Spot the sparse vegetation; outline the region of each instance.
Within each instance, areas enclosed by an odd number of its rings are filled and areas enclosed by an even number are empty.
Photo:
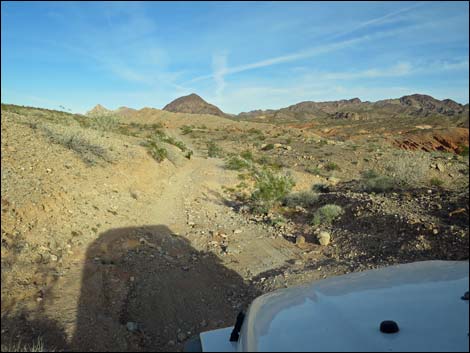
[[[464,145],[460,145],[459,148],[458,154],[462,156],[469,156],[469,146]]]
[[[90,128],[105,132],[111,132],[117,129],[118,125],[118,117],[117,117],[113,115],[98,115],[100,116],[96,116],[88,117],[88,125]]]
[[[2,342],[1,347],[1,351],[4,352],[54,352],[54,350],[50,349],[45,349],[44,344],[41,338],[37,338],[34,343],[27,345],[29,344],[24,344],[20,341],[19,341],[15,343],[11,343],[7,344]]]
[[[430,180],[430,185],[440,187],[444,184],[444,181],[441,179],[436,177],[432,177]]]
[[[317,202],[319,198],[319,195],[311,191],[303,191],[301,192],[291,193],[284,197],[282,202],[285,206],[293,208],[297,206],[300,206],[305,208],[314,206]]]
[[[313,218],[312,223],[312,225],[317,226],[322,225],[326,225],[330,224],[336,219],[344,213],[344,210],[340,206],[333,204],[328,204],[324,206],[323,206],[316,211]]]
[[[249,168],[251,164],[246,159],[236,156],[231,156],[225,160],[225,168],[229,169],[230,170],[241,170]]]
[[[185,125],[180,128],[183,135],[186,135],[192,132],[193,132],[193,127],[191,126]]]
[[[317,183],[313,185],[312,186],[312,191],[318,193],[325,193],[330,191],[330,186],[324,183]]]
[[[208,157],[213,158],[218,157],[222,157],[223,155],[223,150],[217,145],[212,141],[211,141],[207,143],[208,155]]]
[[[431,162],[429,155],[424,152],[413,152],[413,153],[402,151],[397,151],[384,162],[384,175],[392,179],[393,179],[395,184],[400,187],[417,187],[424,186],[426,183],[429,170],[429,166]]]
[[[340,169],[339,165],[333,162],[329,162],[324,166],[325,170],[330,171],[335,171]]]
[[[388,176],[381,175],[374,170],[366,170],[362,175],[362,182],[363,188],[366,192],[370,192],[381,193],[388,192],[394,189],[396,186],[394,179]]]
[[[262,212],[266,212],[277,202],[283,199],[292,189],[295,184],[294,179],[289,175],[275,174],[270,170],[265,168],[253,171],[254,185],[254,190],[251,195],[251,200],[253,203],[255,211]]]
[[[91,143],[88,139],[76,133],[70,132],[62,132],[54,131],[45,126],[41,128],[44,133],[53,143],[61,145],[71,150],[79,155],[79,156],[86,164],[91,166],[96,164],[100,159],[110,163],[112,160],[107,149],[99,145]]]
[[[271,143],[266,145],[261,149],[265,151],[266,151],[274,149],[274,144]]]
[[[156,161],[161,162],[167,158],[168,158],[168,151],[164,148],[160,146],[159,146],[157,141],[153,139],[149,139],[143,143],[143,146],[147,147],[149,153]]]
[[[246,160],[251,161],[255,160],[254,159],[252,152],[248,150],[246,150],[242,152],[241,151],[240,156]]]

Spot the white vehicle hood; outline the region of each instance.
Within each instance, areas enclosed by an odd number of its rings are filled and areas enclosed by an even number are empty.
[[[434,351],[469,351],[469,301],[460,299],[469,288],[469,262],[427,261],[350,274],[314,282],[306,286],[281,290],[261,296],[252,303],[244,321],[237,346],[237,351]],[[393,320],[398,324],[400,332],[392,334],[382,333],[379,328],[383,320]]]

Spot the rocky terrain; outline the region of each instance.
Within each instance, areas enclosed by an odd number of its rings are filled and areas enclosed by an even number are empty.
[[[259,120],[277,122],[300,121],[322,118],[329,118],[358,120],[383,119],[395,119],[406,117],[424,118],[432,116],[441,118],[448,117],[452,117],[457,125],[468,120],[469,104],[463,105],[449,99],[439,100],[427,95],[414,94],[396,99],[390,99],[373,102],[363,102],[358,98],[337,101],[325,102],[315,102],[311,101],[303,102],[284,108],[277,110],[258,110],[246,113],[239,113],[238,118]]]
[[[56,351],[181,351],[188,338],[200,332],[233,325],[236,317],[256,296],[270,291],[336,275],[401,263],[434,259],[469,260],[468,107],[419,95],[372,103],[356,99],[325,103],[306,102],[277,111],[260,111],[231,118],[194,95],[170,103],[164,110],[149,108],[137,110],[123,107],[113,112],[99,105],[86,115],[2,104],[1,114],[2,242],[2,348],[20,342],[28,347],[40,344]]]

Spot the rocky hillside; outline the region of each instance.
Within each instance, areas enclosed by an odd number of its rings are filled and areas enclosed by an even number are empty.
[[[106,108],[100,104],[97,104],[97,105],[87,112],[86,115],[92,117],[103,116],[107,115],[111,115],[130,116],[134,114],[137,110],[123,106],[115,110],[111,110]]]
[[[228,116],[217,107],[209,103],[204,100],[199,96],[195,94],[191,94],[176,99],[164,107],[163,110],[173,112],[179,113],[200,114],[209,114],[225,117]]]
[[[468,126],[468,105],[462,105],[450,99],[439,100],[427,95],[414,94],[395,99],[390,99],[373,102],[363,102],[358,98],[344,100],[325,102],[320,102],[306,101],[277,110],[257,110],[246,113],[240,113],[236,118],[248,120],[260,120],[280,123],[285,122],[306,121],[310,120],[327,118],[351,120],[366,120],[387,118],[391,119],[411,117],[419,118],[434,117],[449,117],[454,119],[459,126]]]
[[[97,105],[87,112],[86,113],[87,116],[96,116],[109,115],[113,113],[113,111],[106,108],[100,104],[97,104]]]

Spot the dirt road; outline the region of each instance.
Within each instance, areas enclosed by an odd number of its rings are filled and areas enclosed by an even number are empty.
[[[283,266],[299,257],[300,251],[291,243],[282,238],[274,238],[264,226],[251,223],[234,211],[223,195],[223,187],[237,183],[236,173],[224,170],[222,159],[204,157],[205,152],[196,150],[193,158],[159,164],[144,155],[101,169],[83,170],[85,177],[76,181],[69,191],[76,202],[61,206],[81,215],[65,223],[56,222],[66,230],[72,224],[83,230],[96,224],[101,226],[95,236],[84,236],[78,246],[69,247],[68,255],[63,257],[57,269],[58,274],[52,278],[50,267],[42,268],[43,281],[31,289],[31,295],[37,299],[27,305],[27,311],[18,314],[5,326],[7,335],[18,327],[24,327],[16,335],[23,336],[42,337],[47,346],[60,350],[109,351],[152,351],[181,350],[185,339],[202,331],[232,325],[238,312],[249,304],[258,293],[251,285],[251,279],[260,274]],[[79,176],[82,168],[78,162],[64,171],[73,170]],[[60,169],[52,154],[48,162],[54,170]],[[50,220],[43,219],[45,225],[52,227]],[[132,197],[125,195],[130,189]],[[185,138],[173,132],[179,138]]]

